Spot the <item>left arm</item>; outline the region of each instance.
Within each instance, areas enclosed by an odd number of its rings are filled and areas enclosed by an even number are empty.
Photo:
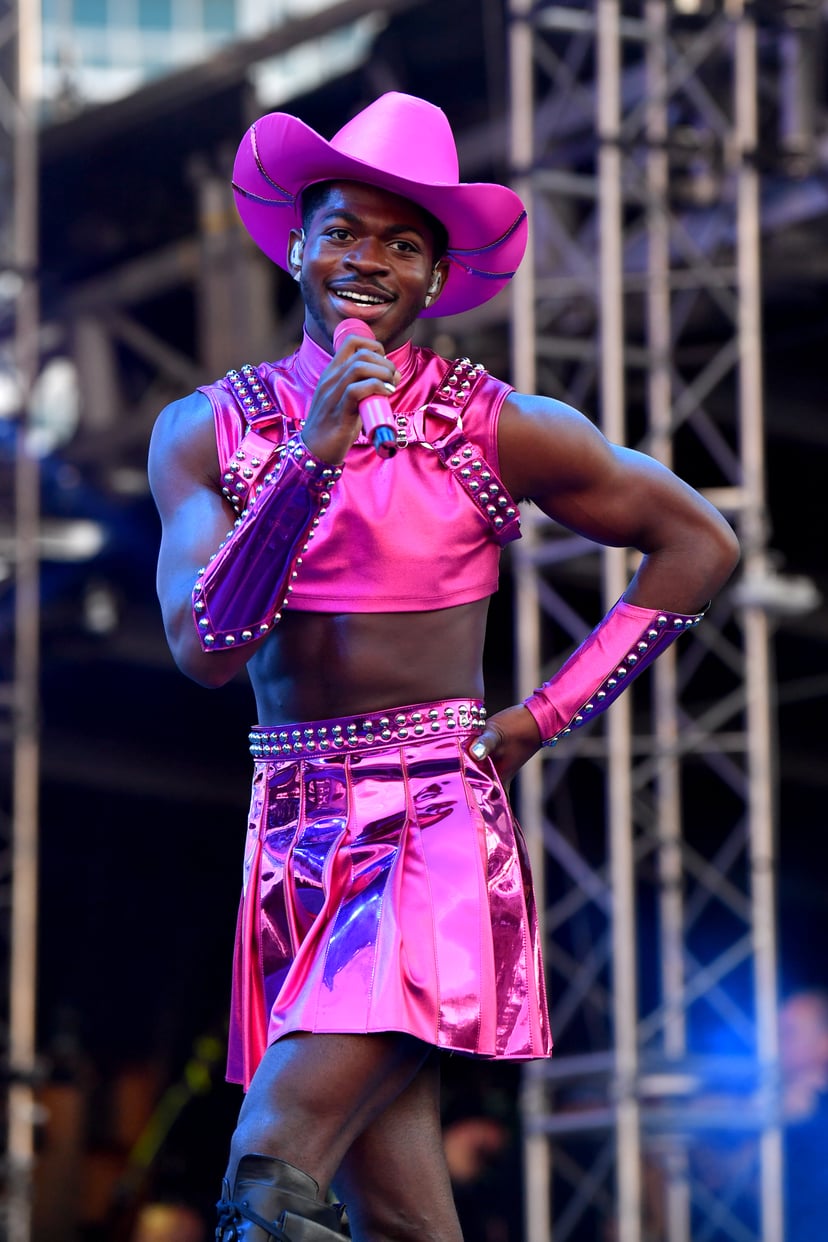
[[[573,531],[606,546],[633,547],[642,553],[642,560],[622,599],[642,609],[696,614],[728,580],[738,560],[738,545],[732,529],[714,507],[664,466],[641,453],[609,443],[592,423],[572,408],[550,399],[513,394],[503,406],[499,434],[500,465],[504,482],[515,499],[531,499],[551,518]],[[494,715],[476,745],[492,756],[502,776],[509,779],[542,741],[534,716],[522,705]],[[578,653],[566,665],[573,666]]]

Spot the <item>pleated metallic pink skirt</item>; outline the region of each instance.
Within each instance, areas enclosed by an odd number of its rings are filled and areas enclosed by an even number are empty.
[[[356,717],[252,730],[250,748],[256,760],[234,963],[228,1079],[248,1085],[267,1045],[289,1032],[405,1032],[442,1048],[489,1058],[534,1058],[549,1055],[551,1045],[531,879],[523,839],[490,761],[476,762],[468,753],[469,740],[480,731],[486,713],[477,701],[449,700]]]

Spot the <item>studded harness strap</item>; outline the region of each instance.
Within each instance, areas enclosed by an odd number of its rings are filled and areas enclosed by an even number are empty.
[[[442,466],[448,470],[490,526],[494,540],[502,546],[519,537],[519,511],[493,467],[486,460],[479,446],[468,438],[463,430],[462,411],[487,373],[482,366],[464,358],[455,361],[422,411],[423,416],[433,414],[449,422],[449,430],[434,443],[411,437],[411,413],[396,413],[397,445],[401,449],[419,446],[435,453]],[[238,512],[242,512],[251,494],[262,490],[260,480],[284,453],[284,443],[296,429],[280,410],[275,397],[253,365],[247,364],[226,374],[246,421],[246,428],[234,453],[222,466],[222,492]],[[263,434],[264,429],[277,432],[276,439]]]

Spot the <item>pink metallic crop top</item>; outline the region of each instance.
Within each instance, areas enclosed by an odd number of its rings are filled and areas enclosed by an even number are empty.
[[[290,609],[324,612],[374,612],[423,611],[471,602],[491,595],[497,589],[500,546],[520,536],[518,508],[497,477],[497,428],[500,409],[511,388],[465,360],[452,364],[429,350],[407,344],[391,354],[403,379],[390,401],[397,425],[399,451],[390,459],[380,459],[362,435],[350,449],[329,506],[306,551],[291,596]],[[284,360],[230,372],[223,380],[200,389],[212,403],[225,494],[240,510],[271,462],[275,447],[301,427],[311,396],[331,356],[305,336],[299,350]]]

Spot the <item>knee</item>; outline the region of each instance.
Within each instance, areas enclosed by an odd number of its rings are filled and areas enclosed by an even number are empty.
[[[360,1204],[348,1209],[348,1216],[353,1242],[464,1242],[458,1225],[446,1219],[446,1213],[430,1212],[427,1204],[415,1209],[398,1207],[390,1203],[376,1204]]]

